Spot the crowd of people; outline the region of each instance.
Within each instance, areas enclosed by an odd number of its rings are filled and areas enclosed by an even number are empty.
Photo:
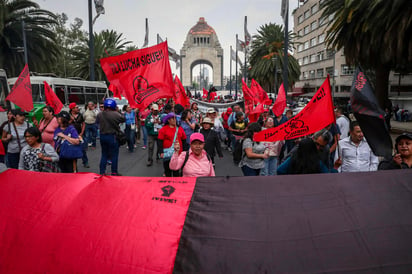
[[[56,115],[50,106],[44,106],[40,122],[35,119],[30,123],[26,120],[27,113],[17,109],[7,111],[8,119],[1,127],[3,144],[6,148],[6,155],[0,155],[0,162],[6,163],[7,167],[35,171],[72,173],[78,171],[77,162],[81,160],[82,165],[86,168],[90,167],[86,151],[96,149],[98,137],[102,148],[98,173],[119,176],[119,148],[124,142],[129,153],[134,153],[139,147],[143,151],[147,151],[147,167],[152,167],[155,160],[163,162],[163,176],[169,177],[188,176],[215,176],[215,157],[222,158],[224,149],[232,153],[235,164],[240,168],[244,176],[271,176],[276,175],[375,171],[379,169],[400,169],[412,167],[412,134],[405,133],[396,138],[395,152],[392,159],[379,159],[372,151],[358,122],[352,120],[345,116],[343,108],[336,108],[336,122],[309,136],[292,140],[269,142],[256,142],[252,139],[255,133],[281,125],[293,117],[291,109],[276,118],[269,109],[262,112],[257,120],[252,121],[239,104],[230,107],[220,114],[213,108],[208,108],[205,114],[201,112],[195,102],[188,108],[162,99],[152,103],[144,110],[132,109],[128,104],[120,110],[113,98],[107,98],[103,104],[95,106],[94,102],[89,102],[83,111],[74,102],[69,105],[69,112],[62,111]],[[106,171],[109,164],[111,172]]]

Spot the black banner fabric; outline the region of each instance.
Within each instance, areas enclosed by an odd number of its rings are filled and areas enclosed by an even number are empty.
[[[412,170],[396,170],[365,173],[355,173],[281,176],[268,177],[198,178],[185,221],[174,266],[174,273],[356,273],[412,273]]]

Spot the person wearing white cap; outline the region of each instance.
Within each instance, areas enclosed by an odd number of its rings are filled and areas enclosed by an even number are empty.
[[[153,156],[155,142],[157,145],[157,149],[156,158],[157,160],[159,156],[160,150],[158,142],[158,133],[161,128],[162,128],[162,124],[159,113],[159,107],[157,104],[153,104],[151,108],[152,112],[146,117],[145,124],[146,127],[148,132],[148,140],[149,138],[148,144],[149,148],[148,153],[148,159],[147,166],[152,166],[153,164]]]
[[[180,145],[177,141],[174,146],[175,152],[172,157],[170,161],[169,166],[171,170],[182,170],[182,177],[187,177],[215,176],[215,172],[211,161],[209,157],[204,149],[205,143],[204,136],[200,133],[193,133],[190,138],[190,147],[189,151],[184,151],[180,153]]]
[[[221,121],[217,115],[217,111],[213,108],[208,108],[207,110],[206,117],[210,118],[213,122],[213,129],[218,135],[221,140],[223,140],[226,138],[223,125]]]

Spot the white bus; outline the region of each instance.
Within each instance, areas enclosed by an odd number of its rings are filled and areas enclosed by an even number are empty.
[[[101,103],[108,94],[107,84],[103,81],[89,81],[73,78],[61,78],[49,76],[30,76],[30,80],[32,88],[33,103],[45,103],[44,81],[46,81],[58,97],[63,104],[67,107],[70,103],[74,102],[80,106],[84,106],[87,102],[92,101],[95,103]],[[18,78],[9,78],[8,82],[10,90]]]

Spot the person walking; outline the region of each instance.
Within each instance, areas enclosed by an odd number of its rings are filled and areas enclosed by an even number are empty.
[[[120,123],[125,122],[125,117],[120,112],[116,111],[117,107],[117,104],[115,100],[111,98],[107,98],[104,102],[104,110],[98,114],[97,120],[100,126],[101,159],[99,167],[101,176],[106,173],[106,168],[108,160],[111,160],[111,175],[116,176],[120,176],[118,169],[119,145],[116,136],[117,133],[120,132]]]
[[[90,168],[88,161],[87,153],[88,143],[87,145],[87,140],[84,140],[85,125],[85,121],[83,116],[80,112],[80,110],[76,103],[70,103],[69,106],[70,119],[69,124],[73,125],[78,133],[79,137],[82,142],[82,150],[83,154],[82,159],[82,163],[85,168]]]
[[[26,115],[29,113],[24,112],[20,109],[13,109],[12,113],[14,117],[14,120],[6,125],[3,130],[2,137],[2,142],[8,142],[7,151],[7,166],[10,168],[18,169],[19,161],[20,157],[20,153],[23,147],[27,145],[24,135],[25,130],[30,127],[28,122],[25,121]]]
[[[213,122],[209,117],[205,117],[202,122],[202,127],[199,132],[203,135],[204,139],[204,148],[207,153],[211,159],[214,166],[215,163],[214,158],[216,154],[216,151],[219,156],[219,158],[223,158],[223,155],[219,137],[217,133],[213,130],[212,131],[213,123]]]
[[[259,176],[261,170],[264,166],[264,159],[266,159],[270,156],[265,152],[265,145],[261,143],[253,141],[253,135],[256,133],[261,131],[261,126],[257,123],[251,123],[248,128],[245,135],[242,145],[242,157],[239,166],[242,170],[244,176]]]
[[[199,133],[193,133],[190,138],[190,150],[181,152],[179,142],[175,142],[174,146],[175,152],[174,152],[169,164],[169,168],[174,171],[182,170],[182,177],[194,177],[211,176],[215,176],[215,172],[212,163],[209,158],[206,151],[204,150],[205,144],[204,136]]]
[[[183,149],[186,144],[186,135],[183,129],[177,126],[176,117],[174,113],[170,113],[163,118],[164,126],[160,129],[158,137],[159,141],[159,145],[161,153],[161,157],[163,160],[164,173],[166,177],[179,177],[179,171],[172,171],[169,166],[171,158],[165,157],[164,150],[167,149],[174,148],[175,143],[178,142],[179,144],[179,153],[181,153]]]
[[[280,152],[284,143],[283,141],[277,141],[273,142],[262,142],[266,149],[265,151],[268,155],[268,159],[264,159],[264,167],[261,169],[260,174],[262,176],[271,176],[276,175],[276,172],[278,163],[278,157],[280,154]],[[264,128],[261,129],[269,129],[274,127],[274,118],[272,117],[268,117],[264,122]]]
[[[96,142],[98,127],[96,122],[99,111],[96,108],[94,102],[90,101],[87,105],[84,113],[83,116],[85,123],[85,140],[88,146],[90,146],[93,151],[96,147]]]
[[[187,143],[189,144],[190,136],[195,132],[196,126],[195,120],[192,116],[191,110],[187,109],[182,112],[180,125],[183,129],[185,131]]]
[[[35,118],[35,116],[32,117],[33,124],[40,130],[42,138],[42,142],[50,144],[53,148],[54,146],[54,133],[56,129],[59,125],[58,124],[57,119],[54,115],[54,109],[50,106],[45,106],[42,111],[43,116],[39,123]]]
[[[162,127],[162,125],[159,113],[159,108],[157,104],[153,104],[151,108],[152,112],[148,115],[145,121],[145,125],[147,129],[148,135],[148,143],[149,147],[148,152],[148,157],[147,166],[152,166],[153,164],[153,157],[155,143],[157,147],[156,160],[160,159],[159,158],[160,150],[158,141],[158,137],[159,131]]]
[[[135,142],[136,128],[137,120],[135,111],[129,106],[131,105],[127,105],[126,110],[124,114],[126,120],[125,123],[125,133],[127,140],[128,147],[128,151],[132,153],[134,150]]]

